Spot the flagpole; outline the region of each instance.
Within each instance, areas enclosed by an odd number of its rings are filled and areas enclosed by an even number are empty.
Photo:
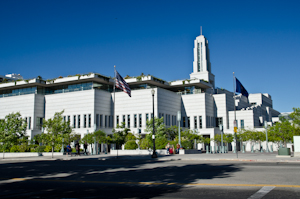
[[[236,87],[235,80],[234,71],[233,73],[233,84],[234,96],[233,94],[234,102],[234,129],[235,143],[236,147],[235,145],[236,151],[236,155],[238,159],[237,141],[237,137],[236,133],[237,129],[236,112],[235,97]]]
[[[114,64],[114,82],[113,91],[114,95],[113,100],[114,98],[113,114],[113,128],[115,128],[115,102],[116,104],[115,95],[115,88],[116,74],[116,67]]]

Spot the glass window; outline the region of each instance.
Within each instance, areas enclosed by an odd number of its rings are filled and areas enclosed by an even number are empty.
[[[87,119],[85,114],[84,116],[84,128],[86,128],[86,124],[87,120],[86,122]]]
[[[188,128],[190,128],[190,117],[187,117],[188,124]]]
[[[27,129],[28,127],[28,121],[26,116],[25,119],[25,120],[27,124]]]
[[[31,129],[31,117],[29,117],[28,128],[29,129]]]
[[[142,127],[142,114],[139,114],[139,127]]]
[[[77,128],[80,128],[80,115],[77,116],[78,121]]]
[[[88,126],[90,129],[91,125],[91,114],[89,114],[88,117]]]
[[[244,120],[242,120],[240,121],[241,127],[241,129],[244,129]]]
[[[127,115],[127,128],[130,128],[130,115]]]
[[[150,120],[149,119],[149,114],[147,112],[146,117],[146,121]]]
[[[126,117],[127,116],[123,115],[123,124],[122,125],[124,129],[125,127],[126,121]]]
[[[197,128],[197,116],[194,116],[194,128]]]
[[[186,127],[186,120],[184,116],[183,117],[182,121],[183,123],[183,127]]]
[[[107,114],[106,116],[105,114],[105,128],[107,128],[108,124]]]
[[[76,128],[76,115],[74,115],[73,118],[73,128]]]
[[[117,114],[116,119],[116,125],[119,125],[119,116]]]
[[[199,128],[202,129],[202,116],[199,116]]]
[[[41,130],[43,122],[43,118],[37,117],[36,120],[36,127],[40,130]]]
[[[137,116],[138,115],[134,114],[134,126],[136,129],[137,125]]]
[[[96,114],[96,127],[99,127],[99,114]]]
[[[220,127],[218,126],[223,125],[223,118],[222,117],[218,117],[217,119],[216,117],[216,127]]]
[[[102,129],[103,125],[103,115],[100,115],[100,126]]]

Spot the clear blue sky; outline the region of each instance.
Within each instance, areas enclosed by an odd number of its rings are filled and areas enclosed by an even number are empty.
[[[192,71],[193,53],[193,44],[195,37],[200,34],[200,26],[203,26],[203,34],[208,39],[211,57],[212,71],[215,75],[216,86],[233,91],[232,71],[250,93],[268,93],[272,96],[274,108],[281,112],[289,112],[294,107],[300,107],[300,94],[299,89],[300,79],[300,1],[296,0],[292,1],[287,0],[277,1],[239,0],[235,1],[225,0],[190,0],[186,1],[166,0],[137,1],[123,0],[54,1],[38,0],[1,0],[0,5],[0,60],[1,76],[10,73],[19,73],[25,78],[33,78],[39,75],[46,79],[51,79],[56,77],[94,72],[113,77],[113,66],[116,65],[119,72],[122,76],[137,76],[142,73],[149,74],[168,81],[183,79],[187,79]]]

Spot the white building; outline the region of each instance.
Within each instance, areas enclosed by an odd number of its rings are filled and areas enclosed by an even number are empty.
[[[113,79],[108,77],[93,73],[59,78],[49,81],[44,81],[39,78],[0,84],[0,118],[4,118],[9,113],[19,111],[28,122],[27,134],[31,137],[41,132],[41,124],[42,118],[49,119],[57,112],[64,110],[65,120],[70,120],[71,124],[75,131],[83,136],[87,131],[92,132],[96,129],[101,129],[110,134],[114,124],[124,122],[131,132],[145,134],[146,122],[152,115],[152,97],[151,90],[155,89],[154,105],[156,117],[164,117],[165,126],[177,125],[177,112],[181,110],[181,127],[192,129],[201,134],[211,138],[220,133],[219,124],[224,125],[224,133],[233,133],[234,109],[235,103],[238,128],[245,128],[252,129],[263,128],[264,120],[272,124],[272,118],[278,116],[279,112],[273,109],[271,96],[267,94],[249,94],[248,98],[238,94],[234,100],[233,93],[224,89],[215,88],[215,77],[212,72],[207,39],[202,34],[195,39],[193,71],[190,75],[190,79],[168,82],[152,76],[142,76],[125,79],[132,90],[131,97],[121,91],[116,92],[114,101],[113,94]],[[115,101],[115,118],[113,121],[114,105]]]

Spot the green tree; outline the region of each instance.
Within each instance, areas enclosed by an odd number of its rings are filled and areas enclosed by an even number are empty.
[[[5,150],[9,149],[12,145],[17,144],[19,139],[25,136],[26,132],[27,125],[26,120],[22,118],[20,113],[18,111],[17,113],[13,113],[6,115],[4,120],[0,120],[0,141],[2,144],[3,154],[3,158],[4,160],[4,156]]]
[[[163,117],[161,118],[154,117],[155,133],[155,143],[156,149],[164,149],[168,141],[166,134],[166,129],[165,125],[163,121]],[[148,143],[148,147],[153,149],[153,142],[152,138],[153,132],[153,120],[152,118],[146,122],[146,126],[147,124],[145,131],[150,133],[146,135],[146,139]]]
[[[300,126],[300,108],[293,108],[293,112],[289,115],[291,118],[294,124],[298,125],[299,128]]]
[[[228,148],[228,144],[233,142],[234,138],[234,135],[229,133],[224,133],[223,136],[223,140],[225,144],[226,142],[227,150],[230,149]]]
[[[170,127],[165,129],[165,133],[168,140],[174,140],[178,135],[178,127],[175,125],[174,125]],[[182,130],[181,131],[182,133]]]
[[[197,132],[196,132],[192,130],[186,129],[188,130],[183,131],[181,135],[182,139],[182,143],[181,144],[183,148],[189,149],[193,149],[194,147],[193,148],[194,144],[194,141],[198,142],[199,141],[201,136],[198,135]]]
[[[294,132],[294,136],[300,135],[300,108],[293,108],[293,112],[290,115],[291,118],[293,122],[292,123],[293,128]]]
[[[287,142],[289,142],[293,140],[293,135],[295,135],[296,130],[294,126],[285,118],[284,117],[280,117],[280,121],[278,122],[273,126],[269,128],[268,133],[268,134],[271,138],[272,139],[277,141],[278,142],[282,141],[283,142],[285,147],[287,146]]]
[[[117,124],[117,128],[115,129],[113,129],[112,142],[116,143],[117,147],[119,147],[126,143],[126,138],[128,134],[130,131],[130,129],[125,127],[125,122],[122,122],[121,125]]]
[[[54,115],[54,117],[47,120],[43,119],[43,126],[45,129],[46,133],[45,133],[41,136],[44,142],[52,147],[52,159],[55,145],[58,143],[62,143],[62,138],[65,138],[70,139],[70,136],[72,132],[72,128],[70,126],[70,121],[64,121],[63,118],[62,114],[64,113],[64,110],[60,112],[56,112]]]

